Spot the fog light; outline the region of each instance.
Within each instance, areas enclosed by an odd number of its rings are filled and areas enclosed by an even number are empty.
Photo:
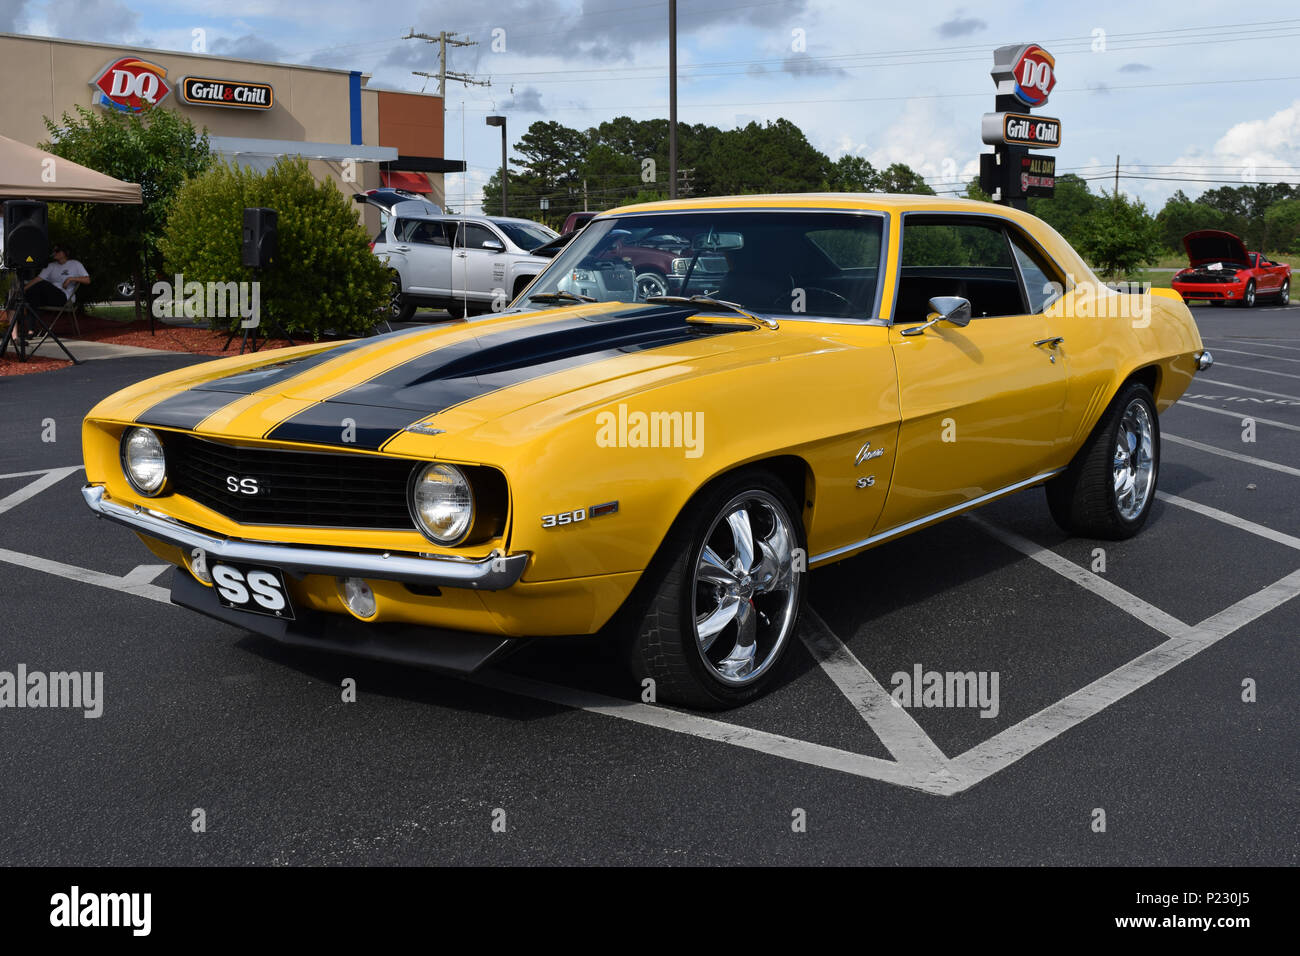
[[[353,615],[363,620],[373,619],[377,612],[377,603],[373,591],[365,580],[356,577],[336,578],[339,595],[344,604]]]

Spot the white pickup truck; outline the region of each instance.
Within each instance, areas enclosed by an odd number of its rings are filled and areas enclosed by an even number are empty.
[[[456,318],[504,308],[551,260],[530,254],[532,250],[558,236],[554,231],[534,221],[518,218],[432,214],[428,206],[419,202],[399,202],[393,208],[370,248],[391,271],[390,319],[407,321],[420,305],[443,308]]]

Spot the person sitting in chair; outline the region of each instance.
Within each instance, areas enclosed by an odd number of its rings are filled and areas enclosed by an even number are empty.
[[[24,287],[24,300],[35,309],[59,309],[70,301],[75,301],[76,290],[79,285],[88,285],[91,281],[88,273],[80,261],[70,258],[62,246],[54,245],[51,250],[52,260],[37,276],[29,280]],[[18,322],[11,316],[9,333],[16,338]]]
[[[90,276],[80,261],[70,258],[61,246],[56,245],[51,248],[52,261],[34,278],[25,285],[25,299],[36,308],[58,309],[68,302],[75,300],[76,286],[90,284]]]

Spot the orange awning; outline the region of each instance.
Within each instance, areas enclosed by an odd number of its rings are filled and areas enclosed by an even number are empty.
[[[418,172],[398,171],[381,171],[383,186],[421,194],[428,194],[433,191],[426,174]]]

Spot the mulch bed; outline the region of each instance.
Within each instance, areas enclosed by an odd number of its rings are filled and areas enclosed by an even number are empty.
[[[76,341],[90,341],[217,357],[235,355],[239,353],[239,336],[232,341],[228,350],[223,351],[228,333],[209,330],[206,326],[175,326],[156,320],[151,334],[148,319],[121,322],[86,314],[78,317],[79,335],[74,335],[71,320],[60,319],[55,332],[72,347]],[[29,374],[69,366],[68,361],[43,358],[30,358],[25,364],[10,359],[14,355],[11,344],[9,353],[0,362],[0,375]],[[258,339],[258,352],[290,346],[285,339]],[[310,339],[296,339],[294,344],[303,344]],[[0,321],[0,335],[8,330]]]

